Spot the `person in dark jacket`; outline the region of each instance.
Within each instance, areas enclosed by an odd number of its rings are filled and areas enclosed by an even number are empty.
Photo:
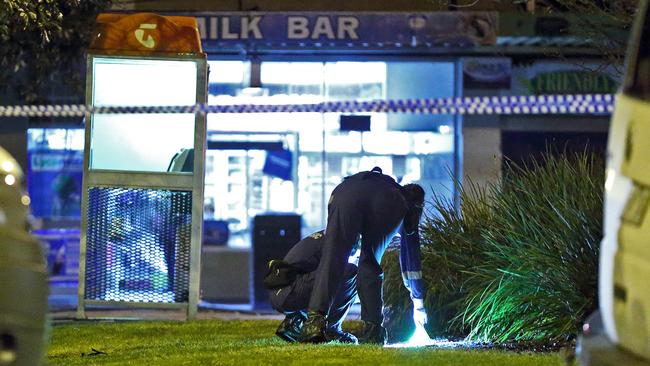
[[[361,235],[361,251],[358,268],[358,291],[361,304],[361,318],[364,322],[364,331],[359,339],[360,343],[384,344],[388,335],[383,327],[383,305],[382,292],[383,272],[380,266],[381,259],[390,241],[398,232],[401,236],[400,263],[405,285],[410,291],[414,313],[413,318],[417,325],[422,326],[428,321],[423,302],[424,292],[421,269],[419,235],[418,229],[424,201],[424,190],[417,184],[400,185],[391,177],[383,174],[380,168],[376,167],[369,171],[361,172],[348,177],[334,189],[328,204],[328,217],[322,252],[308,308],[308,315],[298,340],[307,343],[320,343],[329,341],[326,335],[328,316],[332,311],[335,298],[344,278],[342,274],[355,241]]]
[[[272,307],[286,316],[276,331],[276,335],[288,342],[296,341],[301,331],[303,323],[306,318],[306,310],[308,306],[322,253],[323,244],[325,240],[323,230],[312,234],[298,242],[287,254],[283,260],[274,260],[269,262],[269,272],[265,278],[265,283],[270,292],[270,300]],[[329,341],[336,341],[344,343],[357,343],[357,338],[353,335],[342,330],[341,325],[347,313],[357,296],[356,280],[357,268],[355,264],[346,263],[342,272],[342,280],[335,294],[332,306],[327,318],[328,324],[325,333]]]

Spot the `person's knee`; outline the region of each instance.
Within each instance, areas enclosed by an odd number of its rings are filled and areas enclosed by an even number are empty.
[[[286,303],[287,301],[287,295],[292,290],[288,287],[281,287],[283,288],[274,289],[269,291],[269,301],[272,308],[277,311],[281,313],[285,313],[293,310],[287,309]]]

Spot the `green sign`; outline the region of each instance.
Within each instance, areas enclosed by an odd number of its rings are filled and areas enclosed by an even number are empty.
[[[540,95],[541,94],[606,94],[615,92],[618,86],[616,82],[609,76],[601,73],[585,71],[560,71],[558,72],[552,72],[540,73],[532,79],[524,81],[532,94]]]

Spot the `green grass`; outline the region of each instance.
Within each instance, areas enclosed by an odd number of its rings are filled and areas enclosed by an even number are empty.
[[[338,344],[316,345],[288,344],[273,336],[277,321],[259,320],[234,321],[214,320],[201,320],[185,322],[151,321],[123,322],[77,322],[53,327],[48,355],[49,365],[199,365],[293,365],[308,364],[399,365],[515,365],[519,366],[538,365],[563,365],[562,357],[556,353],[519,353],[490,350],[474,350],[421,348],[409,349],[389,349],[376,346],[355,346]],[[90,355],[93,348],[106,354]]]

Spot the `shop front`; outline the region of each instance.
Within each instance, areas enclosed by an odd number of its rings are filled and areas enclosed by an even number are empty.
[[[228,221],[230,232],[228,246],[250,246],[250,241],[241,237],[249,234],[249,225],[255,215],[267,212],[297,212],[303,216],[303,235],[325,226],[326,203],[332,190],[346,176],[378,166],[401,182],[418,182],[431,191],[451,199],[453,195],[452,179],[455,173],[455,153],[454,116],[370,113],[366,114],[315,113],[213,114],[208,116],[208,146],[206,176],[206,214],[217,220]],[[430,97],[453,96],[455,92],[454,61],[415,62],[397,61],[262,61],[260,67],[260,87],[245,87],[247,69],[251,68],[251,62],[212,60],[210,64],[210,104],[307,104],[326,100],[393,99],[413,98],[415,93],[431,87]],[[284,170],[271,171],[268,166],[282,154],[286,156]],[[238,86],[218,88],[237,75]]]
[[[420,114],[408,110],[403,113],[384,113],[378,110],[352,114],[314,111],[302,113],[229,113],[208,115],[208,149],[206,159],[205,213],[207,232],[204,238],[202,284],[204,300],[215,302],[254,302],[255,292],[243,290],[258,276],[257,253],[272,245],[287,247],[293,244],[289,236],[274,243],[256,242],[260,228],[255,228],[256,218],[277,215],[280,227],[287,213],[299,216],[301,237],[325,227],[328,199],[333,189],[346,176],[378,166],[401,183],[420,183],[430,197],[439,196],[454,204],[456,194],[453,181],[461,177],[462,120],[460,116]],[[443,56],[435,50],[493,44],[495,37],[495,13],[358,13],[354,15],[337,13],[220,13],[196,14],[209,60],[209,104],[248,105],[306,104],[366,100],[444,98],[462,96],[462,65],[459,56]],[[234,284],[228,273],[234,261],[243,277]]]
[[[295,239],[325,227],[327,202],[333,189],[346,176],[378,166],[401,183],[420,183],[431,199],[435,194],[457,205],[454,181],[462,176],[462,117],[458,115],[432,115],[406,109],[403,114],[372,111],[361,113],[344,113],[316,110],[299,113],[250,113],[250,105],[306,104],[367,100],[393,100],[458,97],[463,95],[462,72],[462,53],[475,47],[490,46],[496,42],[497,13],[488,12],[415,13],[227,13],[177,14],[196,17],[209,66],[208,104],[241,105],[241,113],[221,113],[207,115],[207,150],[205,163],[204,218],[201,288],[202,299],[209,302],[228,303],[251,303],[254,296],[250,283],[261,269],[255,264],[260,251],[261,247],[290,246]],[[30,131],[31,151],[43,155],[45,150],[77,151],[81,130],[35,130]],[[73,227],[79,212],[69,208],[64,215],[60,201],[41,206],[40,218],[46,228]],[[281,243],[256,244],[256,239],[265,228],[255,228],[255,223],[268,222],[267,217],[277,217]],[[284,228],[282,222],[299,224],[296,236],[283,234],[295,231],[295,226]],[[52,182],[51,189],[60,189]]]

